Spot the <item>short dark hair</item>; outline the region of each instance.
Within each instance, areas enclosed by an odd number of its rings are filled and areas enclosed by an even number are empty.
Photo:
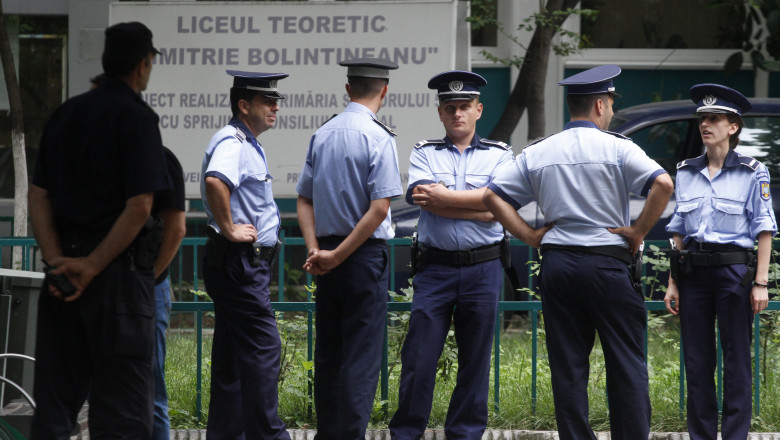
[[[595,103],[600,99],[607,102],[610,95],[609,93],[601,93],[597,94],[568,94],[566,98],[568,108],[571,117],[584,117],[588,116]]]
[[[243,100],[250,101],[259,93],[250,89],[235,87],[231,87],[230,92],[230,102],[232,115],[235,117],[239,116],[241,114],[238,105],[239,100]]]
[[[350,97],[353,99],[361,99],[379,94],[385,86],[389,83],[389,79],[385,78],[362,77],[358,76],[348,76],[348,82],[350,86]]]

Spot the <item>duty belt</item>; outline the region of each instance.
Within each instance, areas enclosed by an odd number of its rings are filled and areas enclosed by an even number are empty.
[[[561,250],[585,253],[598,255],[609,256],[617,259],[627,264],[631,264],[632,260],[631,252],[626,248],[619,246],[578,246],[554,244],[545,244],[540,246],[543,252],[547,250]]]
[[[230,243],[228,246],[228,252],[238,253],[249,256],[253,256],[267,262],[271,261],[275,255],[276,251],[276,246],[262,246],[257,243]]]
[[[690,252],[687,256],[693,266],[720,266],[736,264],[748,264],[752,258],[752,252],[747,250],[742,251],[728,252]]]
[[[260,261],[265,261],[271,266],[275,258],[277,249],[281,246],[281,242],[277,240],[277,244],[270,246],[263,246],[258,243],[243,243],[232,242],[219,233],[214,228],[210,227],[207,230],[208,239],[206,243],[207,249],[207,259],[211,266],[220,266],[227,255],[232,255],[239,254],[249,256],[252,267],[257,267]]]
[[[501,252],[500,243],[497,243],[468,250],[454,251],[448,251],[431,247],[423,247],[422,256],[426,263],[434,263],[458,266],[471,265],[492,260],[501,257]]]
[[[329,235],[331,236],[323,236],[317,237],[318,242],[336,242],[341,243],[348,237],[346,236]],[[369,237],[371,238],[366,239],[365,243],[385,245],[387,244],[387,240],[376,238]]]

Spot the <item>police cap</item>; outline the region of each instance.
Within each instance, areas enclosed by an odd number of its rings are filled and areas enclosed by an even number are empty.
[[[428,83],[428,88],[438,90],[439,101],[460,100],[470,100],[478,98],[480,95],[479,87],[487,85],[487,81],[481,76],[475,73],[467,71],[452,70],[443,72],[432,77]]]
[[[389,71],[392,70],[398,69],[398,65],[386,59],[376,58],[357,58],[353,59],[340,61],[338,65],[348,67],[347,76],[389,79]]]
[[[583,95],[609,93],[617,96],[613,82],[613,78],[617,77],[621,72],[621,68],[616,65],[604,65],[595,67],[566,78],[558,83],[558,85],[567,86],[567,94],[574,95]]]
[[[747,112],[753,107],[748,99],[739,92],[731,88],[717,84],[706,83],[694,85],[690,90],[690,97],[698,106],[696,113],[732,113],[741,116],[743,112]]]
[[[251,90],[269,98],[280,99],[284,99],[284,96],[279,93],[277,89],[277,81],[285,78],[290,75],[286,73],[270,73],[254,72],[231,70],[226,70],[226,73],[234,77],[233,84],[233,88],[241,88]]]

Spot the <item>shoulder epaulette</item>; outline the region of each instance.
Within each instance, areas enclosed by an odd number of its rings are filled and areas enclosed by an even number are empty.
[[[535,141],[525,146],[527,147],[524,148],[527,148],[545,140],[546,139],[552,136],[553,135],[551,135],[538,139]]]
[[[622,139],[631,141],[632,140],[628,137],[619,133],[608,131],[605,130],[604,133],[606,133]]]
[[[741,156],[740,155],[739,160],[741,164],[750,168],[755,171],[761,163],[761,162],[754,158],[747,156]]]
[[[688,165],[687,160],[683,160],[683,161],[677,163],[676,168],[676,169],[680,169]]]
[[[324,126],[326,124],[331,120],[337,116],[338,116],[337,112],[336,114],[334,114],[324,122],[323,123],[320,127]]]
[[[234,135],[237,140],[242,143],[246,142],[246,136],[243,132],[243,131],[237,128],[235,129],[235,133]]]
[[[503,142],[491,140],[483,138],[480,141],[480,142],[489,146],[493,146],[501,148],[505,150],[511,150],[511,147],[507,144]]]
[[[375,122],[385,129],[385,130],[393,136],[397,136],[397,133],[390,128],[386,125],[377,119],[374,119],[372,118],[374,121]]]
[[[442,139],[437,139],[435,140],[423,140],[419,142],[414,145],[414,148],[420,148],[425,146],[434,145],[444,145],[446,142]]]

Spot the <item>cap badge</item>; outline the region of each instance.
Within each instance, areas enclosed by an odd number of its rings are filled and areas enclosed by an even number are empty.
[[[456,92],[461,91],[463,88],[463,82],[461,81],[450,81],[449,86],[450,90]]]
[[[710,94],[708,94],[704,96],[702,103],[707,106],[713,105],[717,102],[717,98]]]
[[[269,88],[271,88],[273,89],[277,87],[277,80],[272,80],[270,81],[269,82]]]

